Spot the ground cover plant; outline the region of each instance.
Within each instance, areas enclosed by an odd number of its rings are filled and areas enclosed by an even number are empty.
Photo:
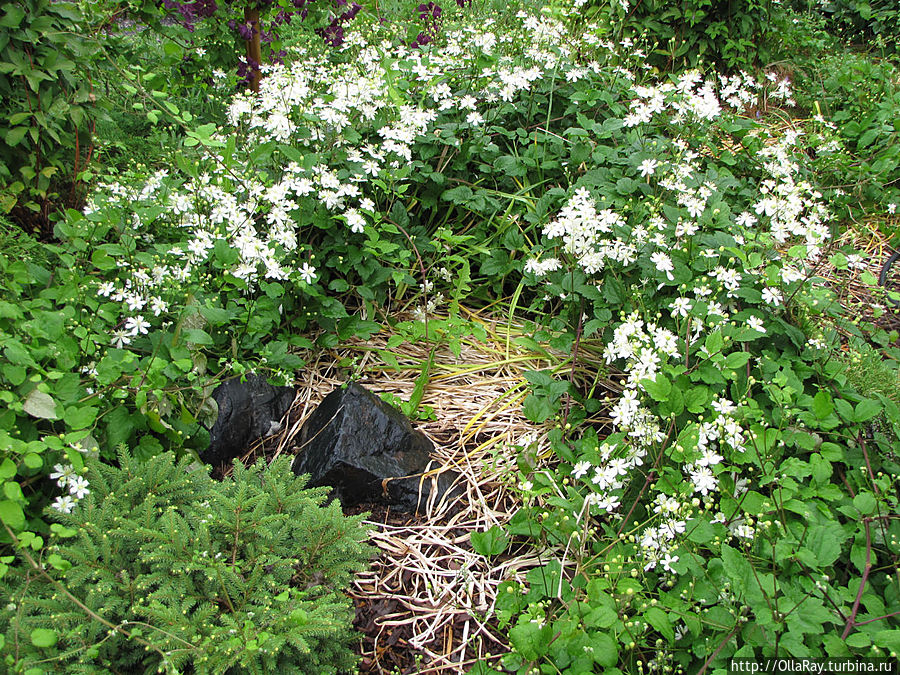
[[[474,667],[475,672],[723,672],[733,656],[895,656],[900,649],[897,516],[900,437],[896,333],[860,324],[842,308],[824,273],[836,269],[872,287],[880,313],[890,310],[860,252],[836,243],[849,218],[877,217],[896,228],[895,67],[849,54],[833,57],[872,75],[869,96],[846,98],[864,77],[842,65],[815,85],[788,80],[785,68],[752,72],[707,68],[661,72],[650,59],[654,40],[622,34],[560,6],[491,17],[466,4],[442,8],[431,2],[414,8],[414,28],[358,12],[337,41],[303,34],[285,44],[284,63],[264,65],[258,91],[230,94],[217,121],[194,117],[154,93],[155,74],[124,76],[149,124],[175,124],[168,161],[123,165],[96,185],[83,210],[69,209],[55,224],[56,241],[42,245],[10,229],[0,269],[8,296],[0,303],[3,460],[4,575],[17,591],[1,616],[8,667],[23,672],[39,659],[57,666],[119,648],[138,620],[154,666],[173,671],[188,660],[262,672],[276,662],[262,653],[267,640],[298,648],[300,625],[275,625],[237,656],[214,647],[200,619],[228,604],[200,573],[186,619],[172,619],[171,589],[161,585],[159,609],[95,606],[84,588],[83,547],[108,547],[98,496],[120,471],[174,471],[168,451],[190,458],[204,447],[216,410],[209,393],[223,378],[255,370],[288,382],[315,351],[385,331],[390,336],[379,358],[400,369],[389,349],[409,340],[447,344],[458,356],[462,341],[479,334],[465,307],[488,308],[531,329],[517,343],[547,353],[552,367],[530,372],[523,410],[552,454],[538,458],[531,435],[516,447],[521,508],[506,523],[472,536],[473,550],[497,562],[512,548],[533,547],[541,563],[509,579],[483,616],[507,635],[506,650]],[[158,485],[176,493],[189,482],[212,503],[228,499],[249,470],[222,487],[184,466]],[[190,503],[177,529],[213,533]],[[161,520],[135,532],[154,541],[177,526]],[[341,554],[348,570],[360,556],[350,544]],[[419,400],[429,378],[430,359],[417,386]],[[748,43],[723,50],[737,60]],[[418,400],[397,403],[418,415]],[[347,667],[338,653],[328,667]]]

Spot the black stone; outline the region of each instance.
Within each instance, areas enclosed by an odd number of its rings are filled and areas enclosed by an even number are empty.
[[[249,375],[242,383],[239,377],[227,380],[215,389],[212,395],[218,406],[218,416],[210,432],[210,446],[200,454],[201,460],[214,466],[231,463],[233,459],[244,454],[253,443],[270,435],[288,411],[296,395],[294,387],[278,387],[270,385],[262,375]]]
[[[424,506],[431,492],[432,476],[421,477],[430,468],[432,444],[422,433],[415,430],[403,414],[358,384],[351,383],[333,391],[326,397],[301,428],[297,442],[299,447],[293,468],[297,474],[310,474],[310,486],[330,485],[343,506],[372,503],[389,505],[401,511],[413,511]],[[442,472],[437,481],[438,497],[446,491],[456,478],[455,472]]]

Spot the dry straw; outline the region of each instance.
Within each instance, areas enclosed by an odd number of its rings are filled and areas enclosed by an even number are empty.
[[[525,371],[555,368],[563,378],[570,376],[571,360],[516,338],[524,333],[501,320],[495,321],[470,313],[469,318],[485,329],[488,340],[463,339],[458,357],[446,345],[438,346],[420,408],[433,408],[434,421],[413,422],[435,445],[433,468],[423,479],[430,480],[444,468],[460,473],[458,496],[427,504],[425,511],[410,519],[385,518],[385,522],[367,521],[370,542],[381,552],[369,571],[358,576],[349,592],[357,603],[390,608],[373,622],[375,635],[363,655],[367,672],[390,672],[394,667],[380,659],[398,640],[419,657],[418,673],[465,672],[477,661],[488,661],[509,650],[503,634],[494,628],[493,611],[498,585],[508,578],[524,579],[527,570],[563,556],[563,551],[519,547],[491,560],[471,550],[470,533],[505,524],[522,504],[516,460],[521,445],[530,444],[537,467],[547,467],[552,460],[543,429],[536,427],[522,414],[522,402],[529,392]],[[387,349],[387,335],[381,333],[366,341],[351,341],[337,349],[321,352],[302,372],[289,424],[274,444],[267,442],[267,454],[295,453],[298,430],[324,396],[347,380],[348,366],[359,383],[377,394],[389,393],[408,401],[433,345],[424,341],[390,348],[401,370],[390,365],[378,354]],[[587,387],[598,384],[597,369],[578,366],[577,376],[590,376]]]

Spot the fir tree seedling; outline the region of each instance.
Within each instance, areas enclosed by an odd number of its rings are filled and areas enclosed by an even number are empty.
[[[189,470],[190,459],[176,462],[171,452],[141,463],[121,448],[118,468],[88,458],[85,471],[90,490],[69,514],[52,510],[54,541],[39,560],[20,548],[20,559],[2,579],[4,596],[11,599],[2,612],[3,650],[9,672],[24,672],[34,667],[57,672],[148,672],[241,673],[289,672],[316,675],[343,671],[353,666],[350,600],[340,591],[369,559],[360,517],[344,517],[337,502],[325,506],[327,488],[305,489],[306,478],[295,476],[283,456],[268,466],[261,460],[249,468],[236,462],[234,475],[219,484],[204,470]]]

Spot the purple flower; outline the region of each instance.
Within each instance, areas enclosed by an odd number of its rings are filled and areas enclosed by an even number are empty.
[[[410,45],[411,48],[417,48],[421,46],[427,45],[433,41],[433,37],[425,32],[420,32],[415,39]]]
[[[433,2],[419,5],[417,9],[419,13],[419,18],[425,20],[430,18],[435,20],[441,17],[442,11],[440,7]]]
[[[344,34],[342,26],[340,24],[339,18],[335,18],[327,27],[316,29],[316,31],[324,40],[328,44],[333,47],[339,47],[344,42]]]

